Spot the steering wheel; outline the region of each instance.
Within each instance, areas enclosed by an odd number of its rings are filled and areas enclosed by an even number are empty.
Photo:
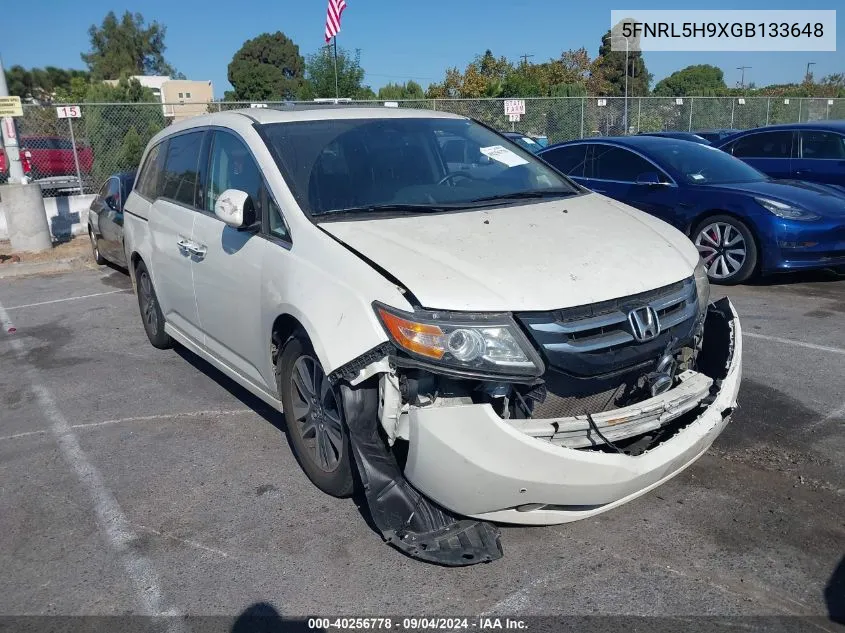
[[[456,178],[462,178],[470,180],[480,180],[468,172],[464,171],[456,171],[448,174],[438,181],[437,185],[442,185]]]

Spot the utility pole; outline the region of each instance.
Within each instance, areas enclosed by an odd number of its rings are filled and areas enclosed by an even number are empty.
[[[807,63],[807,67],[805,77],[805,82],[810,82],[812,77],[810,72],[810,68],[811,66],[816,64],[817,63],[811,61]]]
[[[528,60],[529,58],[533,58],[535,56],[532,54],[527,54],[527,53],[520,56],[523,61],[523,64],[528,64]]]
[[[625,39],[626,44],[625,67],[624,112],[623,124],[624,126],[624,134],[627,135],[629,127],[628,122],[628,82],[629,48],[629,41],[627,37]]]
[[[9,167],[9,183],[22,183],[24,175],[22,165],[20,159],[20,153],[14,121],[13,117],[7,117],[2,119],[2,130],[3,144]],[[0,97],[7,97],[9,94],[2,62],[0,58]]]
[[[38,252],[52,249],[52,240],[43,200],[40,184],[24,184],[24,177],[14,118],[5,116],[0,123],[2,130],[3,145],[9,168],[9,177],[8,184],[0,186],[7,228],[13,252]],[[0,98],[9,96],[4,70],[0,59]]]
[[[744,82],[744,77],[745,71],[746,69],[750,69],[753,67],[747,66],[736,67],[738,68],[736,69],[741,70],[741,77],[740,88],[742,89],[745,87]]]

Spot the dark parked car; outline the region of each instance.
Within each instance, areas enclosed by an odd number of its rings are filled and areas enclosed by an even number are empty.
[[[504,131],[500,133],[514,142],[524,149],[536,154],[543,148],[543,145],[535,138],[528,135],[517,132]]]
[[[661,131],[657,132],[640,132],[639,135],[663,137],[689,141],[707,145],[711,144],[710,141],[696,133],[677,131]]]
[[[796,179],[845,186],[845,121],[819,121],[762,127],[738,133],[723,140],[717,146],[726,152],[744,161],[773,178],[786,179]]]
[[[766,273],[804,269],[845,267],[845,194],[837,187],[797,181],[776,181],[741,161],[712,147],[686,141],[646,136],[585,139],[552,146],[540,152],[540,157],[588,188],[653,214],[683,231],[694,241],[713,281],[730,284],[742,282],[757,272]]]
[[[712,144],[717,144],[724,139],[740,131],[732,128],[723,128],[721,129],[714,129],[696,130],[694,133],[699,136],[706,139]]]
[[[123,204],[134,186],[136,172],[117,173],[108,178],[99,191],[89,210],[88,217],[88,232],[94,256],[97,263],[101,265],[108,261],[125,267],[127,263],[123,243]]]

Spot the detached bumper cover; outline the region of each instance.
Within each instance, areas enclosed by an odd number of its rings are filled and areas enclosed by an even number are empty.
[[[642,495],[682,471],[704,453],[727,424],[734,409],[742,372],[742,345],[740,324],[734,308],[726,298],[718,302],[730,319],[733,348],[726,374],[705,402],[711,402],[700,415],[670,438],[638,456],[568,448],[529,435],[501,419],[488,404],[411,410],[410,415],[410,443],[405,475],[415,488],[445,508],[467,516],[506,523],[551,524],[572,521],[603,512]],[[515,509],[533,504],[555,507],[523,511]],[[554,424],[554,420],[531,420],[532,424]]]

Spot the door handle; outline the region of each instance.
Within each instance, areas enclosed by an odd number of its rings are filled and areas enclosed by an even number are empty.
[[[176,243],[180,251],[186,251],[190,252],[191,241],[181,236],[180,236]]]
[[[207,247],[193,242],[186,248],[191,254],[199,259],[204,258],[207,253]]]

